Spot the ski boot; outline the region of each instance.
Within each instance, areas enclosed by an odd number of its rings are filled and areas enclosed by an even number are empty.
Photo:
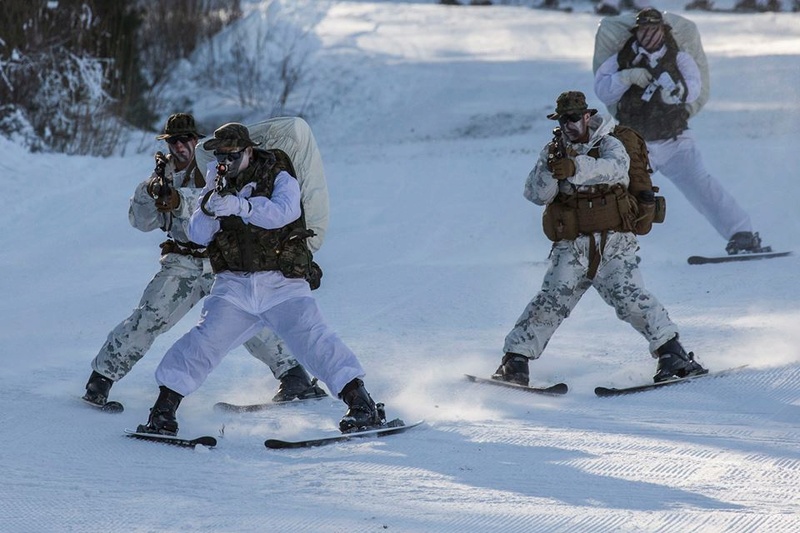
[[[687,354],[678,340],[677,335],[656,350],[659,357],[658,360],[657,371],[653,378],[656,383],[672,379],[688,377],[694,375],[706,374],[708,370],[704,368],[694,360],[694,355],[691,351]]]
[[[761,247],[761,240],[758,233],[748,232],[738,232],[732,236],[726,247],[726,252],[730,255],[736,255],[742,253],[762,253],[771,252],[771,247]]]
[[[83,398],[83,400],[102,407],[107,403],[109,393],[114,381],[102,375],[95,371],[93,371],[86,385],[86,392]]]
[[[290,401],[296,399],[303,399],[318,398],[327,396],[326,392],[316,385],[317,379],[310,380],[305,370],[300,364],[287,371],[284,375],[280,377],[280,385],[278,391],[272,399],[272,401],[277,403]]]
[[[339,426],[342,433],[371,429],[382,426],[385,421],[385,416],[384,405],[381,403],[376,404],[367,391],[362,380],[357,378],[347,384],[338,396],[350,407],[340,421]]]
[[[137,432],[175,436],[178,431],[178,424],[176,418],[176,411],[183,397],[179,394],[164,386],[161,386],[159,395],[154,405],[151,409],[147,424],[137,426]]]
[[[504,355],[501,364],[491,378],[495,380],[509,382],[525,386],[529,386],[529,359],[522,355],[509,352]]]

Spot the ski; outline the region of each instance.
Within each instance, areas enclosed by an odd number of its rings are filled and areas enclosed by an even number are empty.
[[[697,265],[718,263],[737,262],[775,258],[788,256],[792,254],[791,250],[784,252],[773,252],[751,253],[746,253],[733,255],[717,256],[690,256],[687,262],[691,265]]]
[[[609,397],[630,394],[652,390],[664,387],[688,382],[703,378],[721,377],[740,370],[748,365],[745,365],[734,368],[701,374],[654,383],[622,388],[595,387],[595,394],[600,397]]]
[[[214,447],[218,444],[216,438],[209,436],[203,436],[192,439],[188,439],[176,436],[162,435],[158,434],[142,433],[133,430],[125,429],[125,433],[127,437],[148,441],[155,442],[189,448],[194,448],[198,445],[209,447]]]
[[[293,441],[277,439],[267,439],[264,444],[269,449],[287,449],[313,447],[336,443],[349,441],[353,439],[369,437],[382,437],[397,434],[421,425],[425,420],[421,420],[409,425],[405,425],[403,421],[399,419],[394,419],[379,428],[334,435],[328,435]]]
[[[89,401],[81,397],[80,400],[85,404],[95,409],[103,412],[112,413],[120,413],[124,411],[124,406],[120,402],[114,401],[109,401],[102,405],[97,404]]]
[[[215,411],[225,413],[238,413],[257,412],[270,409],[277,407],[291,405],[297,405],[303,403],[310,403],[331,398],[327,395],[318,397],[299,399],[294,399],[289,401],[279,402],[269,402],[257,404],[247,404],[243,405],[224,402],[219,402],[214,405]]]
[[[565,395],[568,391],[568,385],[565,383],[558,383],[550,386],[542,387],[534,387],[521,385],[487,378],[483,378],[472,375],[466,374],[464,375],[469,381],[477,383],[487,384],[538,394],[556,396]]]

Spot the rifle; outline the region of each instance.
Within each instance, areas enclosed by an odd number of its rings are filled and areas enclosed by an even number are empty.
[[[155,155],[155,168],[154,172],[155,176],[150,180],[147,186],[147,192],[150,197],[154,199],[157,209],[166,215],[162,228],[165,231],[169,231],[172,222],[171,209],[173,190],[172,182],[166,178],[165,171],[168,160],[166,156],[159,150]]]
[[[563,138],[563,133],[560,127],[557,127],[552,130],[553,138],[548,145],[548,166],[553,161],[564,158],[566,155],[566,150]]]

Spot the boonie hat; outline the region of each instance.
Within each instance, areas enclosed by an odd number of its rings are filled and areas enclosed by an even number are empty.
[[[258,146],[258,144],[250,139],[248,128],[242,124],[232,122],[220,126],[214,133],[214,138],[207,141],[203,144],[203,148],[210,151],[221,149],[225,149],[246,148],[252,146]]]
[[[192,115],[184,113],[176,113],[169,116],[167,120],[162,134],[156,136],[156,139],[161,140],[179,136],[190,135],[199,138],[204,137],[204,134],[199,133],[196,128],[194,119]]]
[[[593,115],[597,113],[597,110],[588,108],[584,93],[577,91],[568,91],[560,94],[557,99],[556,108],[554,113],[547,115],[547,119],[557,120],[563,115],[582,113],[588,111]]]

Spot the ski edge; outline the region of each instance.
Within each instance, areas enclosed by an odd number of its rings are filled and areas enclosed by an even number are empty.
[[[469,374],[463,374],[467,379],[474,383],[482,383],[537,394],[555,396],[560,396],[566,394],[569,390],[568,384],[562,382],[544,387],[532,387],[485,378],[480,377]]]
[[[310,403],[325,400],[331,400],[331,396],[324,396],[301,399],[294,399],[289,401],[279,402],[268,402],[257,404],[236,404],[225,402],[217,402],[214,406],[214,410],[221,413],[240,413],[257,412],[289,405],[297,405],[305,403]]]
[[[127,437],[142,440],[189,448],[195,448],[195,446],[200,445],[211,448],[217,446],[217,439],[210,436],[203,436],[191,439],[173,436],[145,433],[142,433],[125,428],[124,432]]]
[[[321,446],[335,443],[348,441],[353,439],[369,437],[381,437],[400,433],[416,427],[424,423],[424,419],[413,423],[393,426],[387,426],[397,421],[402,422],[398,419],[394,419],[385,426],[380,428],[344,434],[340,434],[299,440],[267,439],[264,443],[265,447],[269,449],[295,449]]]
[[[743,365],[731,368],[677,379],[669,380],[663,382],[646,384],[629,387],[618,388],[610,387],[595,387],[595,394],[599,397],[611,397],[637,393],[656,389],[667,386],[690,382],[702,378],[710,378],[723,376],[731,373],[736,372],[748,367],[748,365]]]
[[[733,262],[739,262],[784,257],[792,255],[792,251],[785,251],[783,252],[770,252],[750,254],[746,254],[723,256],[690,256],[687,260],[688,264],[692,265],[715,264]]]

